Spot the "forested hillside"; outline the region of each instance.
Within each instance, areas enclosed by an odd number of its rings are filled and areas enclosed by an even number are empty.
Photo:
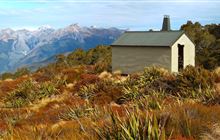
[[[196,46],[196,65],[198,65],[202,66],[207,69],[213,69],[219,66],[220,66],[220,24],[212,24],[203,26],[198,22],[193,23],[190,21],[187,22],[187,23],[181,26],[181,30],[184,30],[186,33],[195,44]]]

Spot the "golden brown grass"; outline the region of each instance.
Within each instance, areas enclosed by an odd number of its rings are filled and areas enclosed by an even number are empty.
[[[176,86],[169,83],[176,80],[175,75],[170,74],[164,70],[152,71],[150,68],[146,74],[135,74],[125,77],[117,73],[112,74],[107,72],[103,72],[98,74],[92,74],[93,67],[81,66],[56,70],[51,69],[49,70],[42,70],[25,77],[25,76],[12,80],[0,81],[0,138],[7,139],[25,140],[36,139],[62,139],[66,140],[73,139],[98,139],[99,137],[96,131],[98,126],[103,131],[107,125],[112,131],[112,125],[111,115],[114,114],[120,119],[128,119],[126,112],[141,114],[142,119],[148,115],[155,115],[158,122],[166,122],[164,125],[164,130],[166,134],[166,138],[181,140],[206,139],[215,138],[219,136],[218,131],[219,127],[214,124],[220,124],[220,108],[218,100],[218,96],[220,92],[219,83],[215,82],[216,93],[212,94],[213,99],[201,101],[200,97],[207,93],[206,90],[201,90],[201,95],[192,97],[188,91],[184,93],[184,97],[177,92],[173,93],[172,88]],[[4,108],[4,102],[3,97],[7,96],[11,91],[17,90],[19,84],[31,78],[38,85],[47,82],[53,83],[55,88],[61,93],[43,97],[25,106],[17,108]],[[81,93],[86,94],[90,94],[90,98],[84,98]],[[183,81],[185,85],[190,84],[184,76]],[[129,128],[131,127],[124,122],[120,124]],[[117,101],[120,99],[125,100],[119,105]],[[190,70],[186,73],[190,75]],[[189,82],[195,83],[193,80]],[[194,87],[190,86],[187,89]],[[192,93],[197,95],[197,92]],[[95,88],[88,88],[91,86]]]

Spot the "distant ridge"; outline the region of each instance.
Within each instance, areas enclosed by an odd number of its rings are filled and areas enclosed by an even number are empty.
[[[115,28],[96,28],[95,26],[87,27],[82,27],[77,24],[72,24],[64,28],[59,29],[55,29],[49,26],[43,26],[38,28],[37,30],[31,31],[25,29],[19,30],[13,30],[9,28],[0,30],[0,65],[3,67],[0,67],[0,73],[8,71],[12,71],[16,70],[16,68],[37,63],[42,62],[55,55],[72,51],[78,48],[87,49],[95,47],[98,45],[109,45],[125,31]]]

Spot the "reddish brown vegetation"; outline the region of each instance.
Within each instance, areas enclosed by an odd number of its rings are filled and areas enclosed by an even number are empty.
[[[220,123],[220,108],[218,95],[220,91],[218,80],[216,80],[213,87],[216,91],[214,94],[205,92],[195,96],[189,91],[194,90],[195,93],[202,89],[197,89],[197,85],[198,81],[190,80],[182,76],[177,77],[171,74],[164,74],[164,71],[158,72],[150,71],[152,75],[144,74],[143,75],[137,74],[127,77],[115,76],[109,73],[99,74],[92,74],[91,72],[94,67],[88,67],[82,66],[55,70],[51,68],[50,70],[42,70],[35,73],[12,80],[0,81],[1,108],[0,111],[0,132],[10,132],[13,127],[14,135],[1,134],[6,138],[18,138],[24,134],[28,138],[40,136],[43,139],[54,139],[58,136],[62,139],[87,139],[89,138],[98,139],[97,133],[93,129],[99,127],[102,131],[107,125],[112,126],[110,119],[112,114],[117,115],[121,118],[126,119],[127,112],[140,112],[140,120],[148,114],[154,114],[160,120],[167,120],[166,124],[164,127],[167,139],[172,134],[171,139],[184,140],[190,140],[199,139],[204,132],[210,132],[215,123]],[[47,82],[54,84],[54,86],[46,88],[45,93],[49,92],[52,88],[56,88],[60,94],[54,94],[37,99],[33,102],[27,104],[23,107],[17,108],[5,108],[3,98],[7,97],[11,92],[17,89],[20,84],[30,79],[37,85]],[[176,85],[179,85],[178,90],[186,86],[186,92],[176,94]],[[214,82],[210,79],[210,83],[206,82],[204,86],[209,87]],[[191,76],[190,78],[200,78],[204,80],[209,77]],[[120,98],[124,100],[120,105],[117,103]],[[187,78],[190,74],[190,70],[185,73]],[[177,79],[184,85],[176,84]],[[203,98],[204,94],[208,94],[205,99]],[[211,73],[204,71],[205,75]],[[61,117],[68,117],[66,120]],[[80,94],[86,94],[86,97]],[[126,80],[119,81],[124,78]]]

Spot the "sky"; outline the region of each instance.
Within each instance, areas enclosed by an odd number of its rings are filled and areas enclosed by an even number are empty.
[[[204,25],[205,24],[215,23],[220,24],[220,0],[0,0],[0,29],[9,28],[16,29],[26,29],[33,30],[39,28],[37,27],[48,25],[54,28],[62,28],[72,24],[77,23],[81,26],[93,26],[106,28],[115,27],[122,29],[138,30],[161,29],[163,16],[166,15],[170,15],[171,21],[171,29],[179,29],[181,25],[190,20],[194,22],[197,21]]]

